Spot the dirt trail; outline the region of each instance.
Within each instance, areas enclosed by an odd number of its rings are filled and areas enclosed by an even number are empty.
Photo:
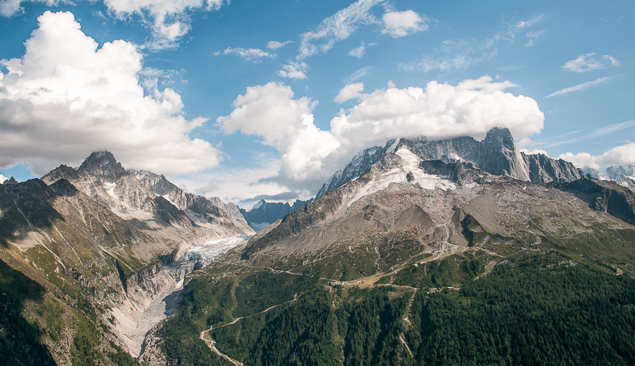
[[[219,356],[238,366],[238,365],[242,366],[243,364],[220,352],[215,345],[217,343],[211,337],[210,333],[213,329],[217,329],[231,325],[232,325],[245,318],[246,317],[238,317],[240,318],[235,318],[230,322],[222,324],[217,326],[213,326],[208,329],[201,332],[199,338],[204,341],[211,350]],[[248,317],[256,315],[265,313],[277,307],[297,301],[297,294],[294,294],[294,298],[290,300],[283,303],[272,306],[262,311],[248,316]]]

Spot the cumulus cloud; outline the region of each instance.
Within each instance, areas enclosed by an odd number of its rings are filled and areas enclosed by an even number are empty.
[[[262,58],[272,58],[276,57],[276,54],[272,54],[260,49],[256,49],[250,48],[251,49],[237,48],[233,48],[229,47],[222,51],[218,51],[214,52],[215,56],[223,55],[227,55],[234,54],[248,61],[258,60]]]
[[[605,55],[598,59],[595,53],[589,53],[580,56],[573,60],[568,61],[563,65],[563,69],[567,71],[575,72],[579,73],[583,73],[595,70],[606,69],[604,68],[619,66],[620,62],[611,56],[609,55]]]
[[[549,98],[575,92],[585,91],[586,90],[605,83],[609,82],[613,77],[603,77],[598,79],[591,81],[586,82],[570,87],[565,88],[557,91],[546,96],[543,98]]]
[[[345,87],[349,96],[359,89],[359,103],[350,109],[344,110],[330,122],[330,131],[319,130],[314,124],[312,111],[315,103],[305,97],[295,99],[290,86],[274,83],[248,88],[246,94],[238,96],[234,102],[234,109],[229,116],[219,118],[218,122],[227,133],[238,132],[262,136],[263,144],[277,148],[282,157],[280,175],[288,183],[315,189],[336,170],[346,163],[357,153],[367,147],[385,144],[388,139],[403,137],[410,138],[424,135],[430,138],[448,138],[467,135],[482,139],[492,127],[508,127],[517,139],[539,132],[543,127],[544,117],[533,98],[517,96],[504,91],[514,85],[508,82],[493,82],[491,77],[486,76],[479,79],[464,81],[455,86],[434,81],[427,84],[425,88],[415,87],[400,89],[393,86],[362,95],[360,85]]]
[[[318,129],[315,125],[312,111],[317,103],[306,97],[294,99],[294,94],[290,86],[272,82],[265,85],[249,87],[244,95],[238,95],[233,104],[234,110],[227,116],[218,117],[217,121],[226,133],[233,133],[239,131],[248,134],[262,136],[264,145],[275,147],[280,152],[282,161],[281,175],[292,181],[302,181],[314,178],[317,173],[321,173],[323,159],[337,149],[340,144],[329,132]]]
[[[293,62],[293,61],[283,66],[282,70],[277,71],[280,77],[292,79],[307,79],[306,72],[309,66],[304,62]]]
[[[0,184],[1,184],[5,181],[9,179],[10,178],[5,177],[4,175],[0,174]]]
[[[361,93],[364,88],[364,83],[357,83],[355,84],[350,84],[341,89],[341,90],[334,100],[337,103],[343,103],[351,99],[361,98]]]
[[[571,162],[575,166],[580,169],[589,168],[594,169],[599,171],[601,168],[597,161],[597,157],[585,152],[576,154],[571,153],[570,151],[559,156],[560,159]]]
[[[61,163],[79,164],[91,151],[110,150],[128,168],[146,169],[169,175],[193,172],[213,167],[218,163],[217,152],[207,141],[189,138],[190,131],[204,123],[205,119],[188,120],[182,115],[183,103],[179,94],[172,89],[145,91],[141,83],[142,55],[134,44],[119,40],[105,43],[100,47],[94,40],[83,33],[73,14],[68,12],[45,13],[38,18],[39,26],[25,43],[26,52],[21,59],[1,60],[6,73],[0,73],[0,132],[4,138],[0,148],[0,167],[29,162],[35,174],[42,174]]]
[[[595,156],[585,152],[575,154],[568,152],[560,155],[559,158],[570,162],[579,168],[591,168],[599,171],[611,166],[618,165],[626,166],[630,164],[635,164],[635,143],[629,142],[623,145],[615,147],[598,156]]]
[[[412,10],[408,10],[400,12],[389,12],[384,14],[382,18],[384,23],[384,29],[382,30],[382,34],[386,34],[394,38],[403,37],[418,32],[427,30],[426,18],[421,16]]]
[[[288,44],[292,43],[291,39],[286,41],[282,42],[276,41],[269,41],[267,44],[267,48],[274,50],[276,50],[283,47]]]
[[[385,0],[359,0],[354,3],[323,20],[316,29],[300,35],[301,42],[297,59],[302,60],[315,55],[320,52],[325,53],[329,51],[336,43],[346,39],[362,25],[372,24],[377,22],[376,17],[371,13],[374,7],[385,2]]]

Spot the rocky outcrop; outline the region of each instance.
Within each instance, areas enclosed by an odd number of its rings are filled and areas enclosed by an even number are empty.
[[[543,154],[537,154],[527,155],[522,152],[522,156],[528,168],[530,181],[536,183],[565,182],[571,182],[582,178],[586,175],[571,163],[560,159],[553,159]]]
[[[227,204],[216,198],[209,199],[205,197],[185,192],[162,176],[146,171],[127,171],[114,157],[109,151],[92,153],[77,170],[64,165],[62,165],[41,178],[45,183],[51,184],[61,179],[67,180],[83,192],[142,230],[148,231],[151,235],[161,233],[164,237],[183,240],[187,242],[197,237],[202,238],[203,241],[214,238],[249,235],[254,234],[234,204]],[[186,233],[181,229],[188,229]]]
[[[520,152],[516,146],[509,130],[504,128],[493,128],[481,142],[471,137],[463,137],[441,140],[430,140],[424,137],[413,139],[402,139],[389,141],[383,148],[377,147],[370,148],[357,155],[346,167],[343,171],[338,171],[322,187],[316,196],[316,201],[327,192],[340,186],[362,175],[369,167],[382,159],[388,153],[397,151],[401,146],[406,146],[422,160],[438,160],[448,163],[458,161],[473,163],[474,167],[493,175],[508,176],[518,180],[540,183],[555,182],[566,182],[580,179],[584,174],[571,164],[560,159],[552,159],[544,155],[526,155]]]

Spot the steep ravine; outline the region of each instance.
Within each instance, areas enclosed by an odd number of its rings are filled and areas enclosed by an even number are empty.
[[[175,259],[169,258],[157,264],[136,273],[123,281],[127,296],[120,303],[110,302],[111,309],[108,313],[108,321],[111,325],[111,330],[132,356],[139,357],[143,352],[144,340],[152,328],[162,320],[176,311],[179,305],[181,292],[185,278],[187,274],[208,264],[230,249],[247,241],[249,237],[232,237],[207,242],[202,245],[192,247],[185,253]]]

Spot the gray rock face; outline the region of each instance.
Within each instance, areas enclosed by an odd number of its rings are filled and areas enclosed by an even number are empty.
[[[166,179],[165,176],[146,171],[140,171],[130,170],[129,172],[133,175],[148,189],[155,194],[164,198],[181,210],[186,211],[190,216],[194,216],[198,221],[222,223],[226,225],[231,225],[237,222],[243,228],[247,226],[247,222],[239,210],[237,206],[232,203],[226,203],[216,197],[209,198],[202,196],[186,192]]]
[[[530,173],[530,181],[535,183],[568,182],[583,178],[585,174],[580,170],[574,167],[572,163],[559,159],[554,159],[542,154],[526,155],[523,153],[522,155]]]
[[[505,128],[495,128],[490,130],[483,141],[478,141],[471,137],[463,137],[441,140],[429,140],[424,137],[413,139],[403,139],[389,141],[384,148],[376,147],[370,148],[357,155],[346,167],[343,171],[336,172],[317,194],[316,200],[328,192],[362,175],[369,167],[382,159],[387,153],[397,151],[401,146],[406,146],[423,160],[439,160],[446,163],[462,161],[471,163],[477,168],[493,175],[508,176],[518,180],[529,181],[536,183],[559,182],[568,182],[582,178],[584,174],[571,164],[560,159],[552,159],[543,155],[526,155],[520,152],[516,146],[509,130]]]
[[[211,237],[240,236],[254,234],[234,204],[224,204],[220,199],[210,199],[186,192],[167,180],[164,176],[144,171],[126,170],[109,151],[92,153],[77,170],[63,164],[41,178],[49,185],[61,179],[69,181],[78,189],[141,229],[153,230],[171,227],[165,236],[182,237],[181,228],[187,228],[192,232],[199,232],[200,236]]]

